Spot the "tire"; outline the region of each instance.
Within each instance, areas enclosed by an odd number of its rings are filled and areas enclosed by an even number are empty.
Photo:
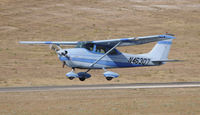
[[[69,77],[68,76],[69,80],[73,80],[75,78],[73,77]]]
[[[86,78],[84,77],[80,77],[79,80],[81,81],[85,81]]]
[[[110,81],[114,78],[112,77],[106,77],[107,80]]]

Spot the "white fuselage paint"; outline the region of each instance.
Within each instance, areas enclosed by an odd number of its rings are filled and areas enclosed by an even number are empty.
[[[103,58],[96,64],[92,67],[92,69],[112,68],[127,67],[132,67],[149,66],[154,66],[159,65],[161,64],[154,63],[150,60],[153,60],[145,54],[139,54],[135,55],[124,53],[122,53],[118,51],[118,54],[110,55],[109,54],[107,55]],[[83,69],[91,68],[90,66],[93,63],[100,58],[103,54],[104,53],[100,53],[92,52],[84,48],[72,48],[70,49],[65,49],[63,50],[67,50],[68,54],[67,54],[70,58],[66,60],[65,61],[67,66],[71,67],[80,68],[85,68]]]

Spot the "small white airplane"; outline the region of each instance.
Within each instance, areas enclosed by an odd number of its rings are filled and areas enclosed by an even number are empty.
[[[158,35],[139,37],[126,38],[116,39],[105,40],[91,41],[21,41],[18,43],[25,44],[45,44],[50,45],[50,48],[56,51],[57,54],[59,59],[63,62],[63,67],[66,65],[72,68],[72,71],[67,73],[66,76],[71,80],[75,78],[79,78],[82,82],[86,79],[91,77],[91,76],[88,72],[92,69],[102,69],[106,72],[103,73],[106,79],[109,80],[119,77],[119,74],[111,71],[107,71],[106,69],[111,68],[137,67],[148,66],[158,66],[163,64],[166,62],[170,62],[179,61],[177,60],[168,60],[168,55],[172,41],[175,38],[173,34],[167,34],[163,35]],[[133,55],[131,54],[123,53],[117,50],[116,47],[123,46],[137,45],[144,44],[152,42],[155,42],[158,41],[157,43],[151,51],[147,53],[143,54],[137,54]],[[59,45],[75,45],[75,48],[66,49],[62,49]],[[87,69],[87,70],[83,72],[75,73],[75,68],[83,69]],[[56,46],[57,48],[53,47]]]

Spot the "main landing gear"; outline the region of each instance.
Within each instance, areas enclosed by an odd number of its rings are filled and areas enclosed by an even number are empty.
[[[78,79],[81,81],[85,81],[86,78],[82,77]]]
[[[106,77],[107,80],[110,81],[114,78],[112,77]]]
[[[90,70],[90,68],[88,71],[84,72],[75,73],[74,70],[75,72],[75,68],[72,68],[72,71],[67,73],[66,76],[67,77],[71,80],[73,80],[75,78],[79,78],[80,81],[84,81],[92,76],[88,73]],[[105,76],[106,80],[110,81],[114,78],[120,77],[118,76],[120,75],[116,73],[111,71],[107,71],[104,67],[103,70],[106,71],[102,74]]]
[[[120,77],[118,76],[120,75],[116,73],[111,71],[108,71],[104,68],[103,68],[105,72],[104,73],[105,78],[109,81],[110,81],[114,78]]]

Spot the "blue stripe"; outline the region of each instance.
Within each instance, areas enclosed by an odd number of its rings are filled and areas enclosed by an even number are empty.
[[[65,61],[70,60],[68,58],[61,56],[59,56],[60,61]]]
[[[126,62],[120,62],[112,61],[100,60],[97,64],[108,66],[113,67],[134,67],[143,66],[145,65],[133,64]],[[72,61],[76,61],[88,63],[92,63],[96,61],[96,59],[92,59],[78,58],[71,58]]]
[[[45,44],[52,44],[52,42],[50,41],[46,41]]]
[[[131,41],[127,38],[123,38],[121,39],[120,40],[120,41],[124,42],[128,42]]]
[[[158,44],[166,44],[171,45],[173,43],[170,41],[159,41]]]

